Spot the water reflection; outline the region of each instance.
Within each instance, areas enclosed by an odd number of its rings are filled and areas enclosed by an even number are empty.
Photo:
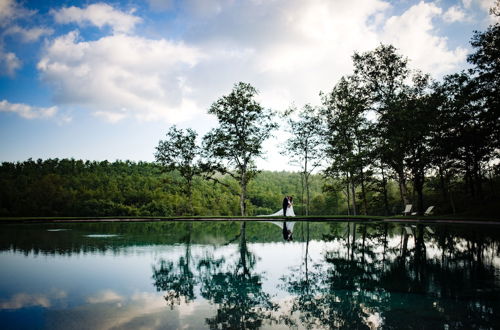
[[[181,256],[176,264],[161,259],[158,267],[153,265],[153,276],[154,284],[159,291],[166,291],[165,299],[171,307],[175,304],[180,305],[182,296],[184,303],[188,303],[194,299],[193,287],[195,283],[199,283],[201,296],[215,306],[217,314],[206,319],[206,324],[212,329],[259,329],[264,322],[268,322],[273,319],[272,312],[278,310],[278,305],[271,301],[271,295],[264,292],[262,288],[263,274],[257,273],[253,270],[257,259],[248,247],[246,235],[247,222],[241,222],[239,233],[223,245],[238,242],[237,256],[217,257],[208,253],[197,261],[197,275],[195,279],[190,269],[190,234],[186,238],[186,251],[185,256]]]
[[[382,223],[306,222],[227,222],[199,223],[185,222],[139,226],[68,225],[65,231],[47,231],[53,227],[11,226],[0,234],[0,262],[5,266],[0,271],[0,323],[12,316],[15,309],[29,314],[37,310],[48,311],[35,328],[49,328],[60,321],[59,329],[69,325],[68,315],[94,319],[93,324],[99,324],[99,318],[109,319],[112,313],[123,327],[160,324],[168,328],[182,327],[223,329],[284,327],[314,329],[321,328],[494,328],[500,321],[497,315],[500,305],[500,232],[497,226],[462,226]],[[125,309],[143,311],[129,319]],[[48,274],[31,274],[24,269],[37,269]],[[36,259],[40,252],[46,256],[45,261]],[[293,234],[293,240],[288,240],[288,230]],[[52,288],[43,294],[42,288]]]
[[[283,279],[284,286],[294,298],[292,312],[300,312],[300,322],[307,328],[329,327],[366,328],[380,327],[389,328],[399,328],[420,322],[428,328],[459,327],[489,327],[499,321],[492,311],[498,309],[498,278],[495,273],[498,269],[498,263],[493,261],[498,258],[498,242],[486,244],[486,238],[481,235],[450,236],[448,230],[439,230],[437,234],[421,225],[400,227],[400,235],[389,238],[387,224],[374,225],[347,223],[344,235],[327,234],[324,239],[337,243],[334,249],[326,249],[322,263],[317,263],[310,269],[307,264],[308,257],[306,252],[302,269],[296,269]],[[485,260],[484,256],[491,253],[492,258]]]

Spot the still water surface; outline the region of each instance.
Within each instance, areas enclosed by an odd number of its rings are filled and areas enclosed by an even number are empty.
[[[2,329],[233,329],[318,329],[322,328],[371,329],[491,329],[500,327],[500,225],[419,225],[388,223],[318,222],[286,224],[288,229],[292,228],[292,240],[284,240],[283,223],[254,222],[171,222],[167,223],[115,223],[24,225],[2,225],[0,231],[0,323]]]

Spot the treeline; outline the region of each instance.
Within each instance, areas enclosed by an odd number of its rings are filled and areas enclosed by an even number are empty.
[[[177,171],[165,172],[155,163],[122,161],[110,162],[104,161],[100,162],[69,159],[30,160],[15,163],[5,162],[0,165],[0,216],[83,216],[180,216],[190,214],[188,198],[182,188],[183,180]],[[294,207],[297,214],[305,215],[304,199],[300,173],[263,171],[258,173],[248,187],[248,215],[270,214],[281,208],[281,201],[284,195],[294,195]],[[213,215],[230,216],[239,214],[239,196],[233,194],[238,185],[231,177],[226,176],[219,179],[229,187],[198,177],[193,182],[193,197],[194,215],[207,216]],[[341,189],[342,180],[325,179],[321,174],[312,174],[310,182],[311,199],[310,214],[321,215],[352,214],[348,205],[346,191]],[[454,185],[452,192],[456,201],[456,212],[462,214],[492,216],[497,214],[498,202],[492,199],[487,203],[472,204],[465,193],[466,189],[465,183]],[[439,206],[437,213],[448,213],[442,206],[444,202],[439,190],[439,178],[435,177],[429,179],[425,189],[427,200],[431,203]],[[369,189],[367,196],[369,201],[368,212],[373,215],[382,215],[386,214],[382,193]],[[388,181],[388,192],[389,214],[397,214],[401,212],[401,205],[397,182]],[[497,176],[484,194],[493,198],[494,192],[500,190],[500,183]]]
[[[52,159],[35,161],[31,160],[15,163],[5,162],[0,165],[0,216],[180,216],[190,214],[188,198],[182,188],[182,179],[177,171],[164,172],[155,163],[122,161],[111,162],[105,161],[98,162],[69,159]],[[300,177],[298,173],[265,171],[258,174],[249,187],[249,197],[248,210],[251,215],[271,214],[280,208],[282,198],[286,194],[300,196]],[[231,190],[236,184],[231,178],[222,176],[220,180],[226,186],[198,177],[193,181],[193,206],[195,215],[237,215],[239,211],[239,198]],[[314,177],[312,188],[317,201],[314,211],[321,215],[331,213],[331,209],[322,194],[322,182],[319,176]],[[296,207],[300,213],[301,206],[299,201]]]

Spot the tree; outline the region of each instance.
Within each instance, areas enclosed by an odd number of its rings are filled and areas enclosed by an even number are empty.
[[[194,214],[193,203],[193,180],[195,176],[201,174],[200,159],[200,149],[196,143],[197,133],[189,128],[185,130],[179,129],[175,126],[172,126],[167,133],[165,140],[161,140],[156,148],[155,159],[166,171],[178,171],[185,181],[184,190],[188,197],[190,214]]]
[[[209,161],[221,172],[229,175],[238,181],[240,189],[239,193],[240,199],[240,209],[242,217],[246,214],[247,185],[257,172],[253,161],[262,155],[262,143],[270,137],[272,131],[278,126],[272,119],[271,111],[265,109],[254,99],[257,93],[256,89],[249,84],[241,82],[234,86],[233,90],[227,95],[222,97],[211,105],[209,112],[217,117],[219,126],[206,134],[203,140],[204,151]]]
[[[309,215],[310,196],[309,181],[312,171],[318,166],[320,161],[324,157],[321,148],[323,143],[322,136],[322,121],[319,116],[318,109],[308,104],[306,104],[298,113],[298,119],[288,118],[287,122],[288,126],[288,132],[293,135],[285,142],[282,154],[289,156],[291,164],[298,164],[301,168],[301,179],[306,192],[305,209],[306,215]],[[285,114],[286,118],[299,111],[295,108],[291,108]]]
[[[425,175],[431,164],[431,150],[430,143],[433,129],[439,129],[439,123],[435,122],[436,114],[434,100],[430,91],[430,76],[417,72],[412,76],[413,84],[409,86],[406,95],[406,100],[404,121],[401,128],[406,131],[408,151],[405,155],[405,165],[410,171],[413,182],[413,186],[414,190],[417,194],[417,213],[421,215],[424,213],[423,191],[425,179]]]
[[[477,81],[480,94],[478,95],[482,99],[484,103],[481,116],[483,119],[483,124],[486,125],[492,134],[491,138],[495,148],[500,148],[500,53],[500,22],[488,27],[486,31],[482,32],[476,31],[471,41],[471,45],[475,48],[475,52],[468,56],[467,60],[474,65],[472,73]],[[500,2],[497,1],[492,13],[499,17],[500,7]]]
[[[443,190],[448,180],[446,172],[455,171],[464,175],[466,192],[472,197],[478,195],[482,198],[482,178],[485,166],[495,155],[498,138],[495,127],[499,118],[492,121],[492,116],[499,116],[487,106],[487,101],[484,100],[484,91],[478,79],[465,72],[445,76],[443,82],[435,87],[434,93],[438,95],[439,101],[436,107],[438,118],[439,128],[432,142],[434,162],[443,177],[442,188]]]
[[[326,152],[332,162],[325,172],[329,176],[346,176],[348,202],[352,196],[353,214],[357,214],[355,189],[357,182],[361,185],[364,213],[367,214],[367,208],[365,180],[365,170],[369,163],[372,146],[372,132],[371,125],[365,116],[369,106],[368,99],[365,92],[361,87],[355,76],[341,78],[337,84],[329,94],[322,94],[324,108],[322,112],[325,122]]]
[[[408,149],[406,131],[402,125],[408,123],[404,118],[408,109],[404,106],[408,87],[406,82],[410,76],[407,59],[397,53],[395,46],[382,44],[374,50],[360,54],[356,53],[353,55],[354,73],[367,90],[370,100],[371,108],[378,114],[376,131],[380,147],[380,155],[382,162],[388,165],[397,174],[401,198],[404,204],[409,204],[410,200],[406,186],[407,176],[404,160]]]

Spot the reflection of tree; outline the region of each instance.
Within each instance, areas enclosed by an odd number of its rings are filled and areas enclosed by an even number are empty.
[[[212,318],[206,320],[211,329],[256,329],[261,327],[263,320],[272,318],[272,312],[278,308],[270,299],[270,295],[262,291],[262,279],[260,274],[252,274],[255,263],[255,257],[248,249],[246,239],[246,223],[242,221],[237,261],[234,265],[227,265],[224,258],[219,259],[207,258],[201,261],[199,265],[201,277],[201,295],[217,305],[217,314]]]
[[[153,275],[152,277],[157,291],[165,291],[166,293],[164,297],[172,309],[174,305],[179,305],[183,297],[185,303],[195,300],[194,287],[196,280],[192,271],[191,270],[191,241],[192,223],[189,221],[188,231],[184,239],[186,249],[184,255],[179,258],[177,264],[174,264],[174,262],[161,259],[158,267],[153,266]]]
[[[414,327],[442,327],[446,323],[453,327],[489,327],[499,319],[493,311],[500,307],[494,295],[498,293],[498,286],[495,282],[495,270],[490,259],[489,266],[485,266],[484,251],[493,244],[488,245],[483,235],[460,235],[466,239],[458,238],[456,233],[452,234],[442,231],[434,232],[423,225],[392,227],[392,237],[388,224],[360,224],[350,223],[343,228],[332,225],[332,232],[323,236],[337,243],[335,248],[327,250],[321,263],[308,267],[308,239],[305,243],[306,255],[301,268],[292,268],[291,274],[283,277],[283,286],[292,296],[292,313],[298,312],[298,320],[307,328],[352,328],[361,329],[383,325],[388,328]],[[429,257],[427,250],[429,245],[442,247],[442,255]]]

